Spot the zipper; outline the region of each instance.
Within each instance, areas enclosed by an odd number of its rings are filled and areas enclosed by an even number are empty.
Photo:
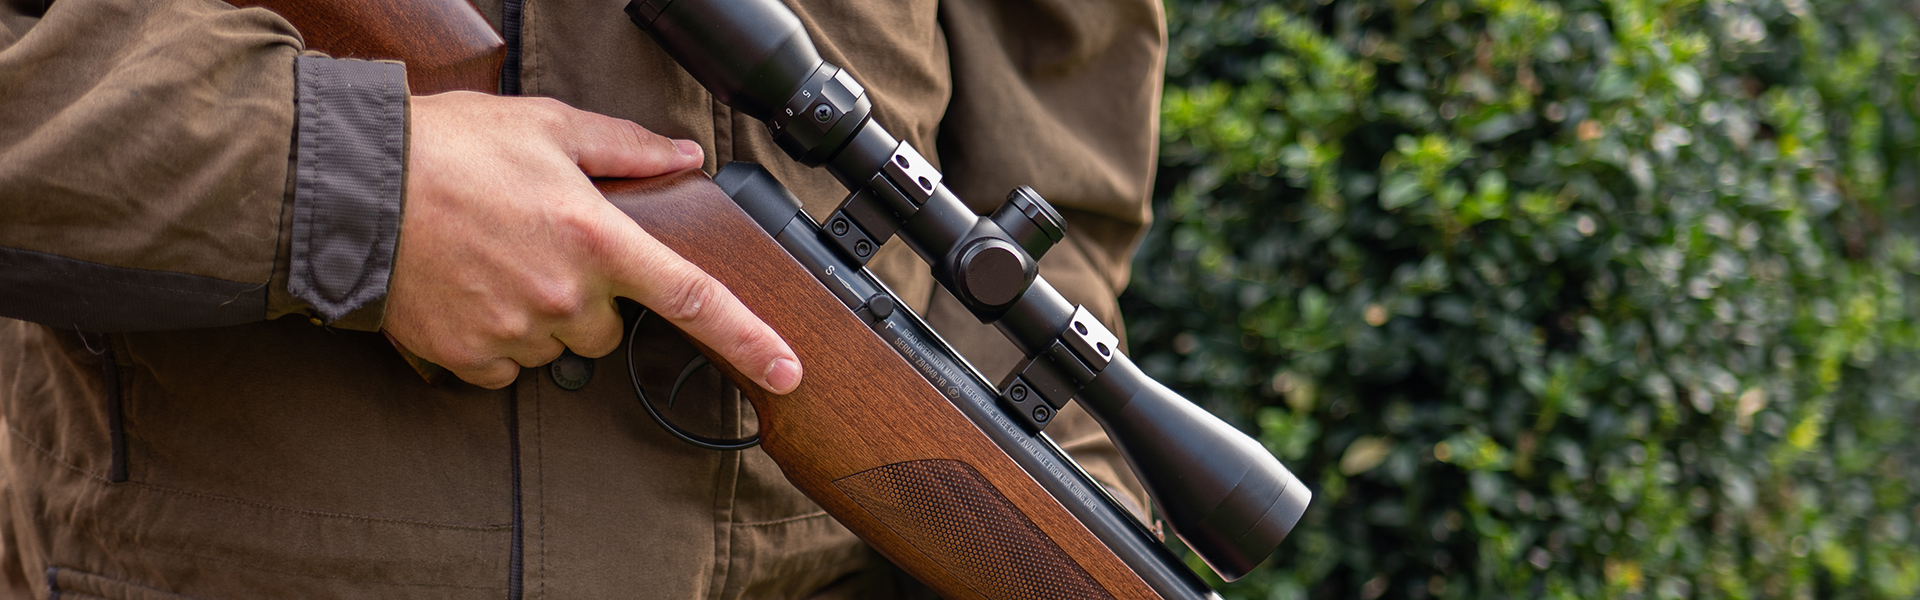
[[[506,46],[506,55],[502,68],[500,83],[500,91],[501,95],[516,96],[521,94],[521,76],[522,36],[524,0],[505,0],[502,15],[502,36]]]
[[[127,456],[120,376],[111,339],[108,334],[90,334],[82,332],[78,334],[85,349],[96,357],[100,366],[100,378],[108,421],[111,459],[107,479],[113,483],[122,483],[128,480]]]

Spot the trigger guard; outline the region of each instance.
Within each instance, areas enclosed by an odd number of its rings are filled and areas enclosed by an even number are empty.
[[[639,326],[651,312],[643,307],[629,329],[626,350],[630,379],[636,396],[649,415],[659,426],[677,438],[689,444],[703,449],[719,451],[740,451],[759,445],[760,439],[758,434],[745,438],[728,440],[703,436],[686,431],[674,425],[663,416],[648,398],[642,387],[636,366],[633,359],[633,350]],[[701,354],[686,365],[676,380],[670,393],[668,408],[671,409],[684,383],[702,367],[711,366],[711,362]]]
[[[703,354],[689,361],[676,379],[670,392],[667,407],[670,411],[674,406],[678,395],[685,382],[702,367],[710,366],[712,362]]]

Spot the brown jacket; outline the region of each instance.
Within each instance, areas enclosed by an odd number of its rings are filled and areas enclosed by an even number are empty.
[[[393,238],[405,223],[399,195],[375,193],[343,208],[299,191],[308,172],[337,168],[299,142],[321,122],[303,117],[336,101],[314,92],[318,74],[352,75],[323,57],[299,61],[300,35],[273,13],[201,0],[11,0],[0,4],[0,315],[37,321],[0,320],[0,405],[7,429],[0,450],[0,570],[14,595],[118,598],[387,597],[867,597],[906,594],[914,587],[788,484],[763,452],[704,452],[671,439],[635,403],[619,353],[600,360],[584,389],[563,390],[545,369],[530,369],[504,391],[423,383],[377,333]],[[991,209],[1013,185],[1031,184],[1067,214],[1071,239],[1048,254],[1042,272],[1066,295],[1113,325],[1133,244],[1144,225],[1154,150],[1162,22],[1153,0],[912,2],[804,2],[796,8],[828,60],[850,69],[874,97],[876,117],[943,167],[948,185],[978,210]],[[665,135],[699,141],[713,167],[738,159],[764,163],[820,216],[845,194],[829,175],[788,161],[760,124],[722,107],[624,18],[618,2],[527,0],[521,15],[522,91],[634,121]],[[1012,367],[1011,347],[942,293],[910,250],[892,243],[873,268],[991,376]],[[299,274],[337,256],[300,249],[328,243],[327,209],[393,222],[350,233],[348,295],[300,292]],[[720,435],[752,430],[751,408],[714,376],[683,393],[675,419]],[[1099,477],[1139,495],[1119,458],[1089,418],[1074,410],[1049,430]],[[647,382],[671,381],[693,351],[657,326],[640,337],[635,358]],[[404,106],[366,131],[404,140]],[[390,85],[358,99],[363,109],[394,98]],[[481,7],[498,27],[508,15],[496,0]],[[373,170],[405,164],[402,145]]]

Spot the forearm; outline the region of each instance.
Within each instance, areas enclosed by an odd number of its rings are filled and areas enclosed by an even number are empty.
[[[95,331],[170,329],[243,323],[327,305],[325,295],[287,293],[302,264],[351,263],[351,272],[334,276],[384,295],[385,273],[378,260],[337,260],[356,252],[312,252],[339,247],[383,249],[389,266],[398,225],[405,131],[405,89],[363,85],[347,98],[315,96],[306,85],[358,64],[312,58],[296,73],[300,39],[288,24],[265,10],[240,10],[205,0],[63,0],[37,21],[8,13],[0,52],[0,266],[0,315]],[[296,150],[297,99],[312,109],[365,110],[365,97],[398,99],[398,112],[361,131],[336,127],[331,138],[310,127],[310,141],[329,139],[340,148],[342,136],[382,140],[387,170],[354,164],[368,182],[390,182],[387,188],[341,192],[315,182],[314,172],[338,171],[339,160]],[[323,207],[371,196],[387,209],[387,232],[321,227],[319,239],[309,236],[304,257],[298,229],[316,214],[355,214]],[[301,189],[311,190],[309,210],[302,212]],[[378,324],[377,300],[370,318],[353,319]],[[378,83],[383,79],[362,74],[356,81]]]

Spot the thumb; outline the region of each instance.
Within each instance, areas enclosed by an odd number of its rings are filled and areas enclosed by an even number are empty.
[[[584,111],[570,109],[571,139],[561,141],[583,172],[590,177],[641,178],[656,176],[701,166],[703,162],[702,148],[691,140],[673,140],[654,133],[633,122]]]

